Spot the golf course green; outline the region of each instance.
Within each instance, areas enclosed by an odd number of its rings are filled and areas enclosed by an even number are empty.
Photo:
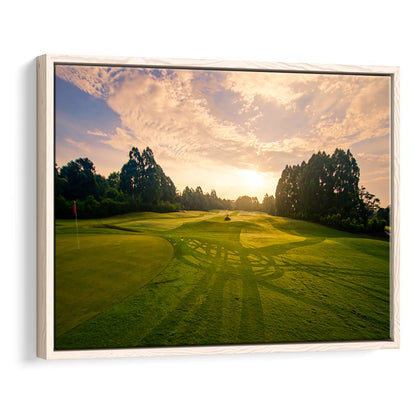
[[[74,220],[55,220],[55,350],[79,349],[296,342],[383,340],[390,338],[390,248],[389,240],[339,231],[309,222],[268,215],[260,212],[190,211],[170,213],[143,212],[104,219],[78,220],[78,238]],[[223,221],[227,213],[231,221]]]

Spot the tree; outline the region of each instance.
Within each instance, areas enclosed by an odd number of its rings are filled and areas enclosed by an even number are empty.
[[[148,206],[153,206],[158,205],[161,201],[165,201],[174,203],[176,198],[176,188],[172,180],[164,174],[163,169],[157,164],[152,151],[148,146],[141,154],[137,147],[133,147],[129,153],[129,159],[127,163],[123,165],[120,173],[119,186],[121,191],[125,193],[138,204],[144,204]],[[114,176],[114,180],[118,179]]]
[[[365,187],[361,187],[359,191],[359,201],[358,212],[360,217],[363,218],[365,224],[367,224],[369,219],[377,214],[380,209],[379,202],[380,204],[380,200],[374,195],[367,191]]]
[[[389,206],[385,208],[379,208],[377,212],[376,216],[379,220],[383,220],[386,221],[386,225],[390,225],[390,206]]]
[[[74,161],[71,161],[60,169],[59,173],[59,177],[66,180],[67,182],[65,186],[63,186],[63,196],[67,199],[71,200],[80,199],[84,199],[89,195],[97,195],[97,185],[95,175],[95,168],[93,162],[87,158],[79,158]]]
[[[181,197],[181,202],[185,209],[190,210],[207,210],[210,208],[209,201],[209,194],[204,194],[202,189],[199,185],[195,190],[187,186],[184,190]]]
[[[260,210],[260,204],[257,197],[250,197],[246,195],[237,198],[235,202],[235,208],[238,210],[251,211],[255,211]]]
[[[374,218],[380,210],[378,198],[366,191],[363,187],[359,188],[360,170],[356,161],[349,149],[345,151],[337,148],[331,156],[323,152],[314,153],[307,163],[303,162],[299,165],[285,167],[276,187],[276,215],[287,216],[322,222],[330,226],[356,231],[381,232],[386,219]],[[380,216],[384,214],[380,211]]]
[[[127,194],[133,199],[139,200],[141,194],[143,190],[142,178],[143,172],[143,166],[144,164],[143,159],[137,147],[133,147],[129,153],[129,159],[127,163],[123,165],[120,174],[120,187],[121,191]]]
[[[111,188],[114,188],[118,190],[120,185],[120,172],[113,172],[111,173],[110,173],[107,179],[108,186]]]
[[[94,176],[96,184],[96,191],[95,196],[98,200],[99,199],[103,198],[107,191],[109,187],[106,179],[104,176],[95,174]]]
[[[205,211],[213,209],[232,209],[232,201],[219,198],[215,190],[213,190],[209,193],[204,193],[201,187],[199,185],[195,190],[186,186],[182,193],[178,198],[184,209],[189,210],[201,210]]]
[[[162,168],[157,164],[152,150],[148,147],[141,152],[133,146],[129,153],[129,160],[124,164],[119,172],[112,172],[107,178],[96,173],[93,162],[86,158],[69,162],[60,169],[55,165],[55,206],[57,217],[62,218],[72,217],[72,200],[77,200],[78,213],[85,218],[101,217],[139,210],[151,210],[163,212],[179,210],[180,206],[177,201],[176,187],[171,179],[165,175]]]
[[[142,191],[141,195],[144,203],[151,204],[157,204],[161,197],[161,176],[163,175],[163,171],[156,163],[152,150],[148,147],[142,152],[142,156],[143,164],[141,173]]]
[[[336,209],[343,217],[347,217],[353,214],[359,204],[359,199],[360,199],[358,182],[359,184],[360,171],[356,161],[349,149],[346,152],[337,148],[332,156],[333,179],[334,201],[334,205]]]
[[[275,213],[275,197],[272,195],[270,195],[270,196],[266,193],[263,199],[263,201],[261,205],[261,210],[269,214],[270,215],[274,215]]]
[[[167,176],[163,174],[161,177],[161,184],[162,194],[161,198],[163,201],[176,202],[177,194],[176,186],[174,184],[170,177]]]
[[[300,193],[299,198],[301,201],[302,213],[306,218],[317,219],[324,213],[328,211],[333,202],[333,166],[331,158],[324,152],[318,152],[317,154],[313,154],[308,163],[304,165],[301,173],[300,184]]]
[[[276,200],[276,211],[277,215],[290,216],[300,215],[303,210],[303,204],[301,192],[301,186],[303,173],[307,164],[303,161],[301,165],[288,166],[284,169],[277,185],[275,194]]]

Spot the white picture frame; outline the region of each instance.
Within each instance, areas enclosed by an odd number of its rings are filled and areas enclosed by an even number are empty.
[[[400,343],[399,298],[399,234],[400,230],[399,207],[399,87],[400,78],[398,67],[332,65],[291,64],[264,62],[171,59],[106,57],[53,55],[42,55],[37,58],[37,188],[37,356],[44,359],[70,359],[116,357],[168,356],[181,355],[263,353],[315,351],[384,349],[399,348]],[[170,68],[264,71],[364,75],[382,75],[389,76],[391,80],[391,212],[391,252],[390,256],[391,278],[390,284],[391,332],[391,340],[379,341],[266,344],[178,347],[133,348],[55,351],[54,345],[54,157],[54,68],[56,64],[132,66]]]

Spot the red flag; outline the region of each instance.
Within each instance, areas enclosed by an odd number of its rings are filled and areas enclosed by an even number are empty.
[[[73,205],[73,213],[76,215],[77,214],[76,209],[76,203],[74,200]]]

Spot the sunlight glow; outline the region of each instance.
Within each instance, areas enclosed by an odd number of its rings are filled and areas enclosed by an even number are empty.
[[[251,187],[256,187],[260,185],[262,181],[262,175],[257,172],[250,170],[245,170],[243,171],[244,175],[244,180],[245,184]]]

